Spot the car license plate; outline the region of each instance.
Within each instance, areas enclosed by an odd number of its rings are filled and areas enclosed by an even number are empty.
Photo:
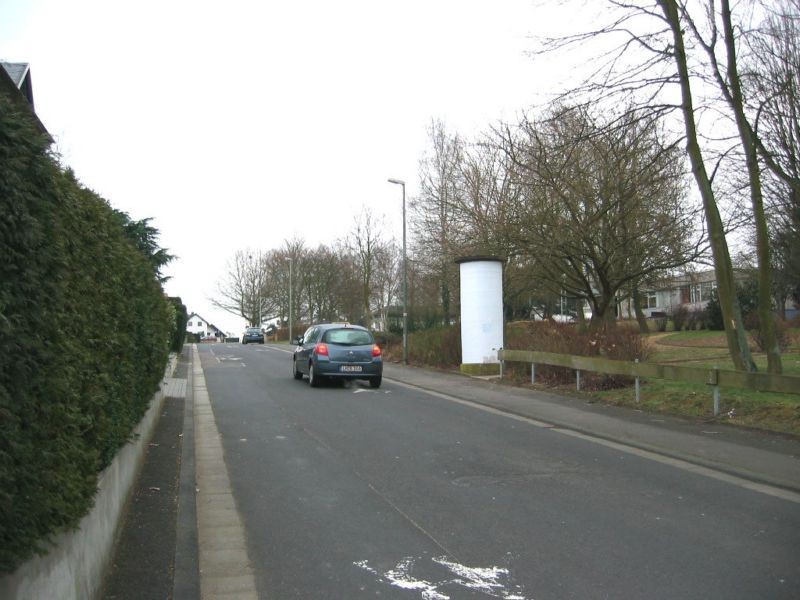
[[[341,365],[340,370],[342,372],[362,372],[362,368],[361,366],[351,365]]]

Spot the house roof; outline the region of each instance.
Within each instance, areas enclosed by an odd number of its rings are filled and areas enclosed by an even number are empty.
[[[217,331],[222,331],[221,329],[217,327],[212,323],[197,313],[196,312],[192,312],[187,318],[187,322],[193,318],[196,317],[208,324],[209,327]]]
[[[191,312],[187,318],[187,319],[191,320],[194,316],[205,322],[210,324],[210,322],[197,313],[195,312]]]
[[[25,79],[29,75],[30,67],[28,63],[20,63],[0,62],[18,89],[22,89]]]
[[[35,113],[30,68],[29,63],[16,63],[0,61],[0,92],[9,96],[19,107],[28,109],[31,115],[40,131],[50,137],[48,132]]]

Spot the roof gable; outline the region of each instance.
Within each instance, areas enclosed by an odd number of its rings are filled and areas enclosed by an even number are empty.
[[[14,102],[21,106],[27,107],[41,132],[49,136],[48,132],[35,113],[31,79],[30,67],[28,63],[15,63],[0,61],[0,93],[4,93],[10,96]]]

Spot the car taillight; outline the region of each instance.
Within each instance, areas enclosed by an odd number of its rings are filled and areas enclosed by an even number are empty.
[[[373,345],[372,350],[372,355],[373,357],[377,357],[381,356],[382,352],[380,347],[377,345]]]
[[[321,343],[316,344],[316,345],[314,350],[315,354],[323,356],[329,356],[329,352],[327,344]]]

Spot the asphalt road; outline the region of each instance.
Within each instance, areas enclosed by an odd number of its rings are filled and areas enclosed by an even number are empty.
[[[200,345],[202,364],[234,496],[243,522],[259,595],[263,598],[419,598],[426,600],[470,598],[540,599],[557,598],[800,598],[800,505],[534,425],[519,419],[483,411],[386,380],[378,391],[362,383],[314,388],[292,378],[290,354],[260,345]]]

